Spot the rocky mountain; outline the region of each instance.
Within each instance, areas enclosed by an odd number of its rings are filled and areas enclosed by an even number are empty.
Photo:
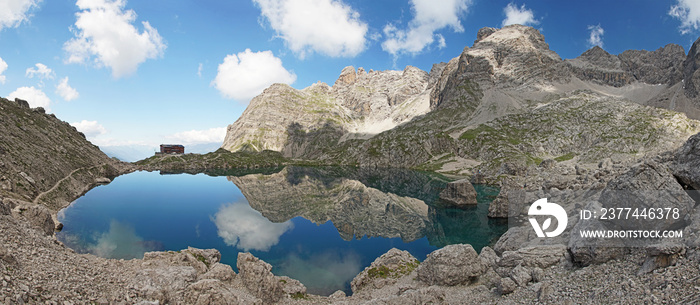
[[[403,71],[366,71],[361,68],[356,71],[352,66],[343,69],[333,88],[321,82],[299,91],[284,84],[276,84],[267,89],[259,96],[253,99],[242,115],[243,119],[229,126],[222,148],[233,151],[242,150],[268,150],[283,151],[287,157],[298,157],[312,152],[307,149],[306,138],[314,139],[328,137],[332,139],[365,138],[389,129],[427,112],[429,100],[428,93],[430,74],[410,66]],[[289,138],[303,138],[305,141],[288,141]],[[315,146],[322,145],[326,143],[310,143]]]
[[[434,65],[429,73],[410,66],[402,71],[369,71],[346,67],[332,87],[320,82],[300,91],[285,85],[273,85],[253,100],[241,117],[229,127],[223,148],[231,151],[268,149],[281,152],[287,157],[353,165],[391,167],[411,167],[466,174],[482,171],[498,174],[506,160],[514,160],[521,168],[548,159],[575,159],[580,162],[597,162],[600,158],[631,159],[680,146],[691,135],[699,130],[700,106],[695,99],[700,41],[694,44],[687,56],[681,46],[670,44],[655,51],[631,50],[614,56],[596,46],[574,59],[563,60],[549,48],[543,35],[531,27],[512,25],[500,29],[484,28],[479,31],[473,47],[466,47],[460,55],[448,62]]]
[[[109,158],[72,126],[58,119],[52,114],[46,114],[42,107],[30,109],[28,102],[18,99],[12,101],[0,98],[0,196],[20,202],[29,202],[42,203],[55,212],[69,203],[76,197],[88,190],[84,187],[102,181],[107,181],[125,171],[130,166]]]

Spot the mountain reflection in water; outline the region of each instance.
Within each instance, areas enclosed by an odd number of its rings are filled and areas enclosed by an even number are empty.
[[[78,252],[113,258],[141,258],[145,252],[159,250],[180,250],[190,246],[198,248],[217,248],[222,254],[222,262],[236,267],[237,252],[249,252],[271,264],[275,274],[296,278],[306,285],[310,293],[329,294],[339,289],[351,294],[349,283],[361,270],[382,254],[394,247],[409,251],[420,260],[439,247],[455,243],[471,243],[477,251],[497,238],[506,230],[506,222],[487,219],[488,203],[498,194],[498,189],[476,185],[479,205],[465,209],[441,209],[438,195],[449,180],[439,175],[402,169],[384,169],[287,167],[258,171],[219,171],[193,175],[181,174],[166,175],[146,172],[138,172],[116,178],[111,184],[95,188],[59,213],[59,221],[64,222],[64,230],[56,235],[61,241]]]

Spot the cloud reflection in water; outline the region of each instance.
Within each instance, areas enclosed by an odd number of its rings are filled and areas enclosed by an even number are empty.
[[[279,273],[298,280],[306,285],[309,293],[324,295],[329,295],[338,290],[348,290],[350,281],[363,269],[360,256],[353,251],[343,253],[335,250],[327,250],[321,253],[312,254],[308,257],[303,258],[296,254],[289,254],[279,268]]]
[[[96,239],[96,244],[87,246],[88,252],[98,256],[106,258],[123,259],[141,258],[145,252],[158,250],[162,250],[163,247],[161,243],[153,241],[144,241],[141,237],[137,235],[134,229],[131,225],[117,221],[113,219],[110,223],[109,231],[99,234]]]
[[[273,246],[277,244],[281,235],[293,228],[293,224],[290,220],[283,223],[274,223],[267,219],[259,212],[253,209],[247,203],[235,203],[222,206],[212,219],[218,230],[218,234],[224,241],[227,245],[239,248],[245,251],[254,250],[263,251],[267,251]]]

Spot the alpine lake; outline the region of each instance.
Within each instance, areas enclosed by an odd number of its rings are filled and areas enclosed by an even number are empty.
[[[189,246],[202,249],[215,248],[221,252],[221,262],[230,265],[235,269],[238,252],[249,252],[272,265],[274,275],[285,275],[300,281],[307,287],[309,293],[328,295],[338,290],[351,294],[350,281],[377,258],[392,248],[406,250],[422,262],[430,252],[450,244],[469,243],[477,250],[493,243],[507,230],[507,221],[487,218],[488,206],[500,190],[492,186],[476,185],[478,205],[462,209],[446,208],[438,196],[449,180],[438,174],[401,169],[375,169],[328,167],[290,167],[241,171],[221,171],[193,174],[180,173],[136,172],[115,178],[110,184],[96,187],[59,212],[58,219],[65,226],[57,235],[59,240],[79,253],[90,253],[106,258],[125,259],[142,258],[147,251],[178,251]]]

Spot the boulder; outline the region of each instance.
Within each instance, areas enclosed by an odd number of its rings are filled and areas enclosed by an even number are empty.
[[[271,272],[272,266],[248,253],[238,253],[237,263],[237,267],[239,271],[239,277],[243,285],[255,296],[259,298],[266,304],[274,303],[280,300],[284,294],[282,284]]]
[[[675,159],[671,166],[672,171],[674,176],[689,189],[700,190],[700,164],[700,134],[697,134],[690,137],[683,146],[678,149],[675,154]]]
[[[551,169],[556,165],[556,161],[552,159],[546,159],[541,162],[540,163],[538,166],[545,169]]]
[[[236,275],[231,266],[224,264],[219,263],[215,263],[214,265],[210,267],[208,271],[199,278],[202,279],[215,279],[223,282],[232,280]]]
[[[519,265],[512,269],[512,270],[510,274],[510,277],[517,285],[522,287],[525,286],[532,280],[531,271],[527,269],[521,265]]]
[[[203,279],[189,286],[185,292],[184,303],[189,304],[217,305],[236,304],[255,304],[261,302],[243,291],[232,289],[228,286],[220,281],[213,279]]]
[[[30,204],[26,204],[19,206],[15,207],[14,211],[16,215],[25,219],[31,224],[42,232],[47,235],[53,235],[55,228],[55,224],[51,215],[51,213],[46,207],[42,205]]]
[[[301,282],[295,279],[290,278],[286,276],[278,277],[278,281],[282,283],[282,288],[283,292],[292,296],[302,296],[307,294],[307,288]]]
[[[566,258],[567,248],[563,245],[540,245],[536,246],[525,247],[517,250],[518,255],[522,258],[522,265],[528,267],[532,267],[547,268],[557,264],[561,261]]]
[[[20,108],[30,109],[29,103],[25,100],[19,99],[20,98],[15,98],[15,101]]]
[[[510,278],[506,277],[507,278],[502,278],[497,288],[498,288],[499,293],[503,295],[509,294],[516,290],[518,288],[517,283]]]
[[[193,267],[187,266],[170,266],[168,267],[143,269],[136,274],[131,284],[129,285],[130,289],[136,290],[139,294],[147,298],[163,301],[176,299],[180,299],[181,295],[188,286],[196,280],[197,272]]]
[[[667,217],[651,220],[644,217],[622,217],[626,219],[609,219],[603,220],[605,226],[611,229],[634,230],[644,229],[649,230],[670,230],[683,228],[689,222],[692,210],[696,202],[690,197],[665,165],[652,161],[648,161],[632,168],[627,172],[610,181],[601,194],[599,201],[604,208],[618,208],[635,210],[639,211],[643,209],[650,211],[666,211],[672,209],[677,211]],[[672,215],[679,215],[673,218]]]
[[[572,231],[568,246],[568,249],[571,255],[572,262],[582,266],[587,266],[591,264],[596,264],[603,263],[615,258],[621,257],[629,252],[629,248],[627,248],[617,240],[609,239],[597,239],[585,238],[576,232],[587,231],[607,230],[603,223],[597,219],[585,220],[581,220],[577,222]],[[595,201],[591,201],[585,207],[586,210],[600,210],[601,206],[599,202]]]
[[[491,248],[487,246],[483,248],[482,247],[481,253],[480,251],[479,257],[482,262],[485,266],[490,267],[496,266],[496,265],[499,260],[499,258],[495,251]]]
[[[686,250],[686,246],[678,243],[662,243],[648,246],[646,249],[648,256],[637,273],[639,275],[649,273],[657,269],[669,267],[676,264],[680,258],[680,256],[685,254]]]
[[[9,205],[4,203],[2,198],[0,198],[0,215],[10,215],[12,210],[10,206]]]
[[[460,180],[454,181],[447,184],[446,188],[440,193],[440,199],[457,207],[477,205],[477,201],[476,197],[477,195],[475,190],[473,186],[468,179],[462,179]]]
[[[451,286],[467,284],[475,280],[486,271],[486,267],[482,262],[478,255],[471,245],[467,244],[456,244],[447,246],[430,253],[426,259],[418,268],[418,279],[430,285],[434,285]]]
[[[354,293],[368,286],[372,289],[378,289],[391,284],[395,283],[397,279],[411,273],[419,264],[418,260],[406,251],[393,248],[386,253],[377,258],[370,266],[366,268],[351,281],[351,288]]]

